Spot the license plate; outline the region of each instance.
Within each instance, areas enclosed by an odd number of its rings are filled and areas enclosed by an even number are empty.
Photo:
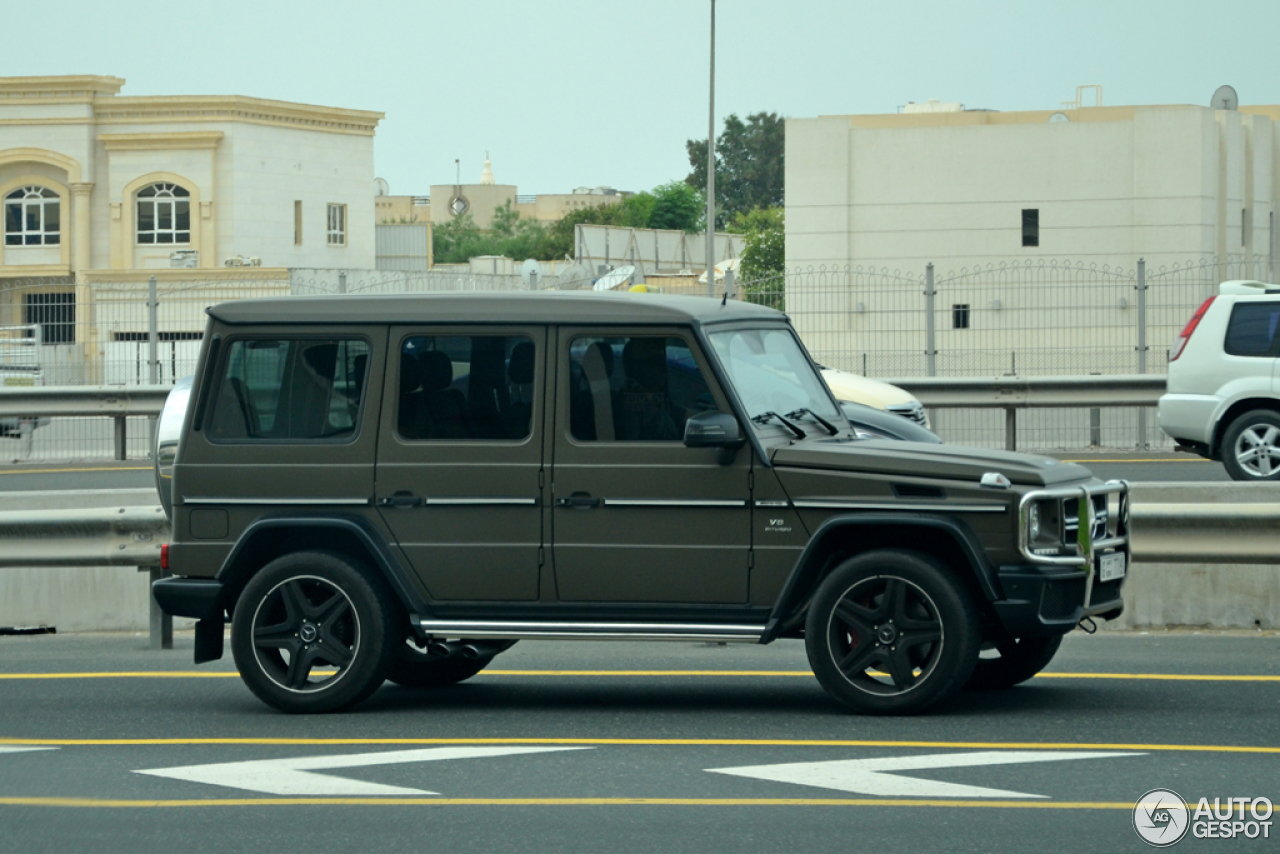
[[[1103,555],[1099,558],[1099,582],[1104,583],[1125,577],[1126,571],[1126,555],[1123,552]]]

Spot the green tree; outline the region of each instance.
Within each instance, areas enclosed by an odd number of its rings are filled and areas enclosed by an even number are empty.
[[[745,300],[783,310],[784,306],[785,240],[785,210],[780,207],[759,208],[737,214],[728,230],[745,234],[745,244],[740,265],[739,276]]]
[[[654,201],[646,227],[657,229],[682,230],[688,232],[695,232],[704,229],[704,195],[686,182],[672,181],[655,188],[650,196]]]
[[[740,212],[783,205],[785,137],[785,120],[774,113],[759,112],[748,116],[745,123],[733,113],[726,118],[724,129],[716,141],[716,227],[721,228]],[[707,141],[690,139],[685,143],[692,169],[685,181],[693,187],[705,191],[707,176]]]
[[[433,255],[436,263],[464,263],[474,254],[488,254],[483,251],[476,251],[486,240],[485,234],[476,224],[471,214],[467,213],[433,227]]]

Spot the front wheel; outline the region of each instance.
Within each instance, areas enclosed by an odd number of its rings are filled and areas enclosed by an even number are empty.
[[[383,683],[399,634],[391,595],[370,571],[340,554],[315,551],[287,554],[270,562],[249,581],[238,599],[232,624],[231,642],[235,663],[245,684],[264,702],[287,713],[330,712],[360,703]]]
[[[1280,481],[1280,413],[1270,410],[1254,410],[1243,414],[1230,423],[1223,436],[1221,454],[1225,469],[1231,478],[1238,481]]]
[[[980,626],[977,611],[966,588],[942,565],[925,555],[896,550],[882,550],[858,555],[843,562],[824,579],[809,607],[804,637],[810,663],[819,682],[834,698],[856,712],[867,714],[908,714],[921,711],[963,686],[972,672],[980,651]]]
[[[1031,679],[1048,665],[1062,644],[1062,634],[1049,637],[1031,637],[1013,638],[997,646],[995,650],[997,654],[990,657],[980,657],[966,688],[977,690],[997,690],[1009,688]]]

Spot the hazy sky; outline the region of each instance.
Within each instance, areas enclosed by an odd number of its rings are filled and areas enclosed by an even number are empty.
[[[430,184],[453,183],[454,158],[461,158],[464,182],[478,181],[485,150],[490,149],[497,179],[528,193],[563,192],[585,184],[642,190],[689,173],[684,140],[707,133],[708,0],[489,0],[357,0],[171,2],[55,0],[39,3],[0,0],[0,76],[88,73],[123,76],[128,95],[235,94],[384,112],[376,139],[376,171],[397,194],[425,194]],[[1276,45],[1280,27],[1280,0],[1240,0],[1229,4],[1175,0],[1084,0],[1001,2],[838,2],[834,0],[718,0],[716,116],[772,110],[791,117],[893,111],[909,100],[939,99],[1001,110],[1057,108],[1082,83],[1103,83],[1106,104],[1207,103],[1218,84],[1233,84],[1243,103],[1280,103]]]

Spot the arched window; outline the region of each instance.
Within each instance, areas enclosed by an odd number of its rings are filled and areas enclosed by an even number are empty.
[[[137,194],[137,244],[190,244],[190,192],[183,187],[170,183],[156,183],[141,189]]]
[[[49,188],[33,185],[29,185],[10,192],[4,199],[4,216],[5,246],[59,245],[60,241],[60,199],[58,194]]]

